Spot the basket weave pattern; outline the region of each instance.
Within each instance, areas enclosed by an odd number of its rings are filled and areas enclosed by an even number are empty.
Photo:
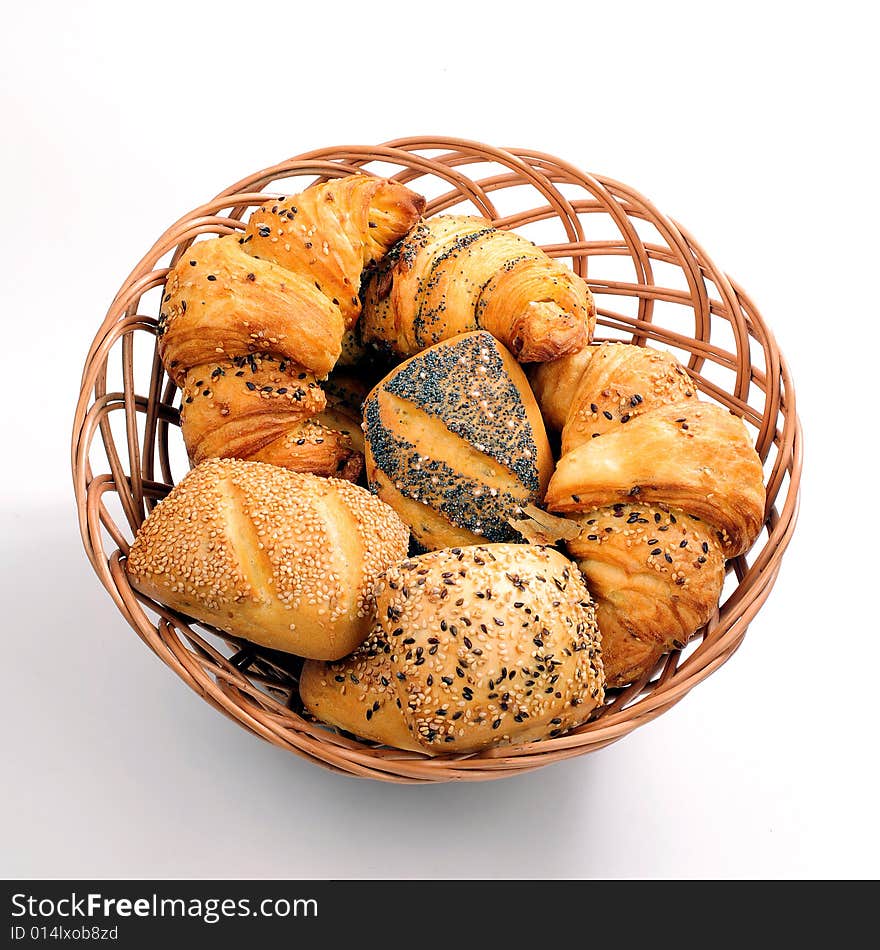
[[[663,713],[732,656],[773,585],[796,520],[801,460],[801,436],[788,369],[770,331],[742,288],[723,274],[684,228],[667,218],[632,188],[602,176],[586,174],[558,158],[528,150],[504,150],[465,140],[412,138],[377,146],[345,146],[312,151],[247,177],[172,225],[137,265],[113,301],[88,353],[74,422],[72,461],[80,530],[91,564],[126,619],[147,645],[204,699],[258,736],[339,772],[401,783],[501,778],[602,748]],[[367,171],[398,179],[430,198],[426,213],[478,214],[537,241],[551,256],[561,258],[589,282],[598,306],[597,340],[614,339],[668,348],[685,361],[704,398],[714,400],[745,418],[764,464],[767,504],[765,529],[752,551],[732,561],[720,608],[686,649],[668,654],[650,675],[623,690],[610,691],[605,705],[587,723],[559,738],[467,755],[431,757],[380,747],[329,731],[303,714],[298,698],[298,660],[221,635],[132,591],[121,565],[137,527],[175,482],[172,457],[180,445],[178,388],[166,377],[156,347],[158,309],[168,269],[197,237],[240,232],[249,210],[276,195],[296,193],[316,180]],[[137,378],[136,350],[152,353],[151,366]]]

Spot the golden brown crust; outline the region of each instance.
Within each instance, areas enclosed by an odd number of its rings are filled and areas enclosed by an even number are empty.
[[[764,506],[763,469],[742,421],[718,405],[699,401],[694,383],[672,354],[627,344],[606,343],[537,370],[532,379],[545,416],[557,425],[567,402],[562,438],[563,453],[544,499],[549,510],[562,512],[581,523],[581,533],[566,543],[596,599],[608,684],[619,687],[649,672],[664,653],[683,644],[710,619],[717,606],[724,579],[724,559],[747,551],[761,530]]]
[[[679,511],[671,512],[653,506],[623,503],[577,516],[582,529],[577,539],[568,542],[567,549],[586,578],[596,603],[597,617],[603,638],[603,659],[608,686],[623,686],[653,667],[660,656],[675,646],[682,646],[714,613],[724,578],[724,556],[714,528]]]
[[[380,582],[377,595],[378,626],[367,645],[337,664],[306,663],[300,689],[307,708],[322,720],[373,741],[432,754],[472,752],[486,747],[552,737],[584,721],[603,698],[603,679],[598,630],[588,592],[575,566],[552,548],[498,544],[442,550],[406,561],[387,570]]]
[[[520,366],[496,339],[483,330],[438,343],[401,364],[371,391],[364,405],[367,474],[372,486],[410,525],[418,542],[428,548],[479,542],[514,540],[518,536],[510,523],[525,505],[541,500],[552,469],[552,455],[537,405]]]
[[[562,432],[561,450],[563,454],[583,443],[664,405],[696,399],[696,387],[681,364],[668,352],[618,343],[604,343],[587,349],[589,356],[577,385]]]
[[[201,365],[187,373],[183,387],[181,421],[184,440],[193,464],[215,457],[256,458],[258,452],[297,425],[325,408],[326,398],[314,376],[295,364],[254,353],[248,357]]]
[[[324,386],[327,402],[326,408],[316,418],[324,425],[337,430],[349,438],[352,446],[360,455],[364,454],[365,448],[363,431],[361,427],[363,403],[367,395],[368,389],[355,375],[344,372],[334,372],[325,382]]]
[[[359,175],[320,184],[288,199],[270,201],[253,213],[244,235],[210,239],[192,245],[169,273],[159,326],[159,349],[165,366],[178,385],[184,386],[184,436],[191,459],[197,462],[215,456],[265,460],[299,471],[356,479],[363,467],[361,435],[341,407],[326,404],[314,378],[327,376],[341,355],[343,339],[360,311],[358,290],[364,266],[375,262],[417,221],[425,200],[398,183]],[[212,387],[196,385],[225,372],[230,363],[256,358],[268,369],[270,362],[308,374],[308,398],[297,403],[291,394],[301,388],[277,377],[286,369],[237,382],[220,378],[217,387],[225,390],[221,399]]]
[[[335,662],[308,660],[304,663],[299,682],[300,697],[307,711],[319,720],[362,738],[400,749],[426,752],[413,738],[402,713],[402,703],[395,685],[390,659],[390,647],[378,628],[353,654]]]
[[[379,573],[406,554],[409,532],[390,508],[369,493],[345,481],[294,473],[271,465],[230,459],[215,459],[194,468],[151,513],[139,531],[128,556],[126,570],[133,587],[158,601],[236,636],[273,648],[311,657],[331,659],[345,655],[363,641],[370,631],[374,606],[373,588]]]
[[[589,341],[595,322],[595,305],[586,282],[516,233],[493,228],[486,219],[463,216],[438,216],[420,223],[394,250],[367,283],[360,330],[363,341],[383,346],[405,357],[453,336],[483,328],[494,334],[521,362],[551,359],[580,349]]]
[[[410,732],[423,747],[440,752],[463,752],[511,742],[521,742],[556,735],[583,721],[603,698],[602,671],[597,627],[589,594],[575,566],[552,548],[503,544],[444,550],[418,557],[388,570],[377,588],[377,617],[391,648],[391,666]]]
[[[764,494],[761,466],[742,420],[718,405],[693,400],[659,407],[572,449],[560,460],[546,493],[546,505],[550,511],[565,513],[591,510],[618,502],[638,502],[682,510],[711,524],[720,535],[727,558],[745,552],[757,537],[763,524]]]
[[[324,383],[323,391],[318,389],[321,399],[321,406],[316,406],[315,413],[308,418],[288,422],[282,434],[261,446],[249,457],[297,471],[323,476],[333,476],[356,482],[364,469],[364,439],[360,424],[361,419],[359,407],[366,389],[353,377],[333,373]]]
[[[311,280],[268,261],[252,258],[234,235],[202,241],[192,245],[168,275],[160,325],[159,351],[169,375],[181,386],[187,370],[222,359],[230,359],[260,352],[291,361],[320,376],[327,374],[340,356],[344,325],[341,314],[314,285]]]
[[[580,381],[592,356],[595,347],[587,346],[576,352],[560,358],[532,365],[527,368],[528,378],[548,431],[561,433],[576,395]]]
[[[288,427],[284,434],[261,448],[253,454],[252,459],[280,466],[294,471],[326,477],[331,476],[355,482],[363,470],[363,455],[356,447],[348,434],[324,424],[327,413],[323,412],[314,417]]]
[[[360,315],[359,285],[363,268],[384,256],[390,246],[410,230],[424,209],[424,199],[400,184],[382,179],[356,175],[315,185],[295,196],[267,203],[253,213],[247,225],[248,252],[261,258],[271,260],[293,272],[308,276],[321,293],[340,311],[348,330]]]

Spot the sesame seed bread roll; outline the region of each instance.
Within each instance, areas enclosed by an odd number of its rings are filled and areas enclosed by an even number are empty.
[[[427,751],[413,738],[403,714],[402,705],[390,659],[390,647],[378,626],[363,644],[351,655],[336,662],[306,661],[300,674],[299,691],[304,706],[314,717],[332,726],[371,741],[396,748],[413,751]]]
[[[493,228],[488,220],[479,217],[440,215],[419,223],[391,252],[366,284],[360,329],[363,340],[405,357],[458,334],[483,329],[493,334],[521,362],[545,361],[577,351],[589,342],[595,323],[595,303],[585,281],[523,237],[511,231]]]
[[[662,655],[685,644],[714,614],[723,587],[725,559],[744,553],[754,543],[763,525],[765,499],[762,466],[743,421],[719,405],[699,400],[695,383],[671,354],[629,344],[612,343],[591,347],[575,373],[563,372],[564,384],[557,389],[547,380],[538,381],[538,396],[553,403],[567,387],[570,406],[562,432],[562,455],[545,496],[546,509],[563,514],[580,524],[580,535],[567,541],[568,552],[575,558],[596,601],[608,686],[622,686],[650,672]]]
[[[318,718],[365,738],[406,749],[414,747],[430,754],[473,752],[492,746],[556,736],[586,720],[605,697],[599,632],[590,595],[576,566],[551,547],[493,544],[441,550],[405,561],[386,570],[377,589],[377,628],[368,642],[351,656],[332,664],[306,662],[299,687],[306,707]]]
[[[367,474],[372,488],[409,524],[417,541],[429,550],[489,541],[512,541],[520,537],[510,521],[521,517],[523,506],[541,501],[554,463],[541,416],[522,369],[504,347],[487,331],[463,334],[424,350],[397,367],[370,392],[363,407]]]
[[[409,533],[392,510],[369,492],[343,480],[295,473],[264,463],[225,459],[205,462],[187,474],[142,524],[129,553],[125,568],[133,587],[157,601],[233,635],[275,649],[321,659],[336,659],[349,653],[369,635],[374,615],[373,590],[378,574],[406,555]]]
[[[158,324],[159,352],[169,376],[183,389],[183,434],[192,462],[211,457],[233,457],[269,462],[294,470],[356,479],[362,469],[362,457],[349,436],[334,428],[334,416],[315,419],[326,407],[316,379],[326,377],[341,356],[343,341],[360,313],[359,287],[364,268],[377,262],[417,221],[425,200],[400,184],[361,174],[320,184],[286,199],[271,199],[252,213],[243,236],[231,235],[194,242],[169,271]]]

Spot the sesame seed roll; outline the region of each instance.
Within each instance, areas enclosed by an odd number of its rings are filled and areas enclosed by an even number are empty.
[[[207,624],[262,645],[308,657],[335,659],[352,651],[369,635],[374,611],[373,590],[378,574],[406,555],[409,532],[391,508],[365,490],[343,480],[296,473],[265,463],[225,459],[205,462],[188,473],[144,522],[131,548],[125,567],[133,587],[150,597]]]

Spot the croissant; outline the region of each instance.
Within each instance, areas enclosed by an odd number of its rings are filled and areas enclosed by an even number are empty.
[[[333,373],[317,391],[321,394],[322,407],[313,417],[291,425],[283,437],[273,442],[253,457],[258,460],[313,474],[326,475],[331,472],[336,476],[354,482],[359,478],[364,466],[364,437],[361,427],[360,406],[366,393],[366,387],[353,377]]]
[[[363,269],[377,261],[415,223],[424,207],[424,199],[397,183],[360,174],[314,186],[295,196],[269,201],[252,214],[243,236],[228,235],[193,244],[168,273],[159,326],[159,353],[170,376],[184,389],[181,419],[184,438],[193,465],[216,456],[269,462],[297,471],[356,478],[362,467],[362,455],[349,435],[333,428],[333,415],[322,417],[327,402],[318,381],[331,371],[341,354],[343,337],[360,315],[359,288]]]
[[[420,223],[391,253],[366,284],[363,314],[358,328],[363,342],[390,349],[399,356],[410,356],[429,346],[462,333],[482,329],[492,333],[521,362],[546,361],[579,350],[589,341],[595,324],[595,306],[589,289],[582,279],[521,236],[492,227],[486,219],[464,216],[439,216]]]
[[[532,377],[536,395],[551,425],[563,403],[570,405],[562,432],[562,454],[545,495],[546,509],[572,517],[581,526],[579,535],[566,543],[595,598],[608,686],[622,686],[649,672],[664,653],[682,646],[714,613],[724,581],[724,560],[746,552],[763,528],[765,497],[761,465],[742,420],[716,404],[700,401],[688,373],[671,354],[627,344],[605,343],[562,361],[563,366],[543,368]]]

